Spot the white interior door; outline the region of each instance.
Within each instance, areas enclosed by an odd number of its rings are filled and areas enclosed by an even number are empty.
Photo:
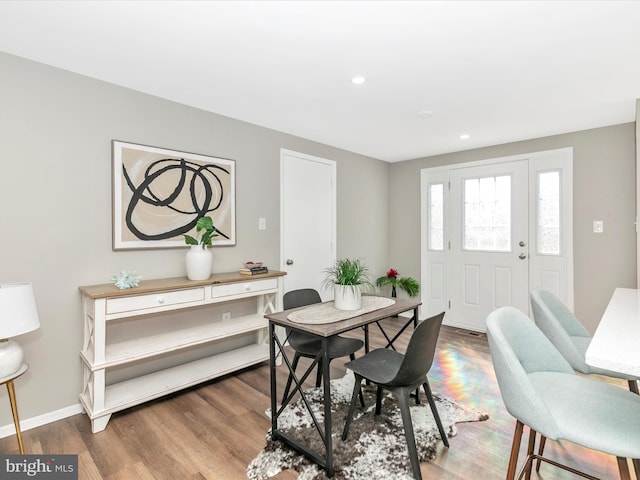
[[[478,331],[485,331],[485,321],[488,314],[496,308],[503,306],[513,306],[525,312],[529,311],[529,295],[528,168],[528,161],[520,161],[455,169],[450,171],[450,186],[451,218],[449,296],[450,304],[447,320],[450,324]]]
[[[336,261],[336,167],[334,161],[282,149],[281,154],[281,270],[288,272],[284,279],[284,292],[301,288],[313,288],[318,290],[325,301],[332,298],[333,291],[324,292],[321,288],[325,270]]]

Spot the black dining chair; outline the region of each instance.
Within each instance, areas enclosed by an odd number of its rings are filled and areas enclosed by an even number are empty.
[[[294,350],[294,355],[292,363],[292,369],[295,373],[300,357],[316,358],[322,349],[321,338],[315,335],[290,329],[287,329],[288,343]],[[328,346],[329,362],[336,358],[348,356],[355,361],[355,352],[364,346],[364,341],[357,339],[347,338],[336,335],[328,338]],[[321,298],[317,290],[308,288],[289,291],[283,295],[283,306],[285,310],[321,303]],[[286,384],[282,402],[284,404],[288,396],[293,378],[293,372],[290,372]],[[316,388],[321,385],[323,365],[320,360],[317,365]],[[360,396],[361,404],[364,405],[364,397]]]
[[[405,355],[390,349],[376,349],[355,360],[344,365],[355,374],[355,384],[342,436],[343,441],[347,439],[349,428],[354,414],[356,397],[361,391],[362,379],[368,380],[377,385],[375,415],[381,414],[382,390],[387,389],[396,396],[401,412],[413,475],[418,480],[422,479],[409,407],[409,400],[411,393],[422,385],[444,445],[449,446],[448,440],[440,419],[427,378],[427,374],[432,366],[441,325],[445,314],[443,312],[421,322],[415,329],[411,337]]]

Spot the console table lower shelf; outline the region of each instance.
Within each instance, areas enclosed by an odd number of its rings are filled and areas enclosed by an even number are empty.
[[[269,345],[252,345],[163,370],[111,385],[105,386],[104,407],[96,410],[88,392],[83,392],[80,397],[81,402],[92,423],[92,429],[94,433],[104,430],[113,413],[141,404],[172,393],[253,365],[269,359]]]

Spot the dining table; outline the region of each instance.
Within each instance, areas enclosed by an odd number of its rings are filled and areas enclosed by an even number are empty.
[[[625,374],[636,377],[640,377],[640,348],[638,348],[638,339],[640,339],[640,290],[631,288],[616,288],[608,304],[597,328],[585,353],[585,362],[590,366]],[[636,474],[636,478],[640,478],[640,459],[631,459]]]
[[[585,354],[585,361],[590,366],[640,377],[640,349],[637,344],[640,337],[640,290],[629,288],[616,288],[609,302]]]
[[[325,469],[327,476],[334,476],[331,401],[330,364],[328,352],[328,339],[335,335],[358,329],[363,331],[365,352],[369,352],[369,326],[376,324],[382,332],[386,342],[385,348],[395,348],[394,343],[407,328],[418,324],[420,300],[393,298],[363,295],[363,308],[353,311],[337,310],[332,301],[306,306],[265,315],[269,322],[271,417],[271,438],[282,442],[310,459]],[[277,421],[298,392],[311,417],[324,446],[324,452],[314,451],[310,446],[279,429]],[[287,337],[285,333],[286,329],[315,334],[321,339],[322,349],[303,374],[298,376],[292,366],[291,352],[287,353]],[[319,421],[311,408],[302,385],[316,365],[322,369],[323,407],[323,419]],[[278,363],[286,365],[286,375],[292,374],[294,389],[279,405],[277,387]],[[390,318],[399,327],[393,336],[387,333],[380,321]],[[400,315],[412,311],[411,317]]]

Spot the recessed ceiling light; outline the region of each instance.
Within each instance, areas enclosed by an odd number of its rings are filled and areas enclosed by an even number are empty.
[[[430,110],[422,110],[417,113],[417,115],[420,117],[431,117],[433,114],[434,113]]]
[[[460,137],[461,140],[466,140],[470,138],[469,134],[461,134]]]
[[[367,79],[363,76],[354,76],[352,79],[352,83],[357,85],[364,84],[366,80]]]

